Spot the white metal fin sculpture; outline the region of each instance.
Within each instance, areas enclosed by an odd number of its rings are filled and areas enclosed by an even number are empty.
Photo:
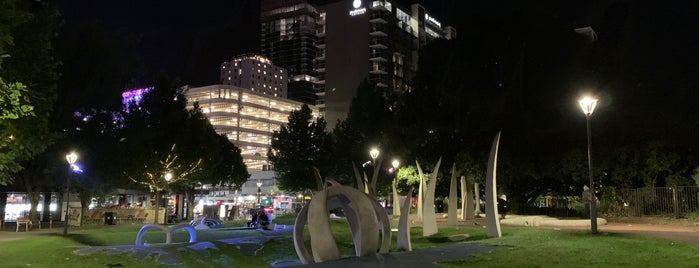
[[[357,168],[355,163],[353,162],[352,164],[355,177],[356,178],[357,188],[360,191],[365,191],[366,187],[365,183],[360,174],[358,168]]]
[[[437,178],[439,172],[439,168],[441,163],[441,157],[435,166],[432,173],[430,175],[426,185],[426,189],[423,207],[423,236],[430,236],[435,234],[438,232],[438,228],[436,222],[434,199],[435,190]]]
[[[305,264],[309,264],[331,260],[335,260],[341,257],[331,230],[329,212],[333,208],[340,208],[344,210],[354,243],[356,256],[365,256],[380,253],[388,253],[391,241],[391,235],[390,224],[386,212],[374,198],[351,187],[343,186],[334,181],[328,180],[329,186],[315,194],[313,199],[303,207],[296,220],[294,227],[294,245],[299,259]],[[311,257],[304,243],[304,226],[308,223],[310,234],[310,241],[313,257]]]
[[[415,189],[411,188],[405,200],[404,201],[398,225],[397,240],[397,249],[401,249],[407,251],[412,251],[410,236],[410,225],[408,221],[410,204],[410,200],[412,196],[414,190]]]
[[[448,202],[447,223],[450,226],[455,226],[457,222],[457,206],[458,202],[457,191],[457,185],[456,176],[457,178],[455,163],[454,163],[452,168],[452,172],[450,186],[449,198]]]
[[[466,211],[468,196],[466,181],[465,176],[461,176],[460,179],[460,185],[461,201],[462,199],[461,206],[461,212],[459,216],[459,218],[463,220],[467,220],[467,215]]]
[[[379,157],[374,164],[373,173],[371,183],[369,189],[369,193],[372,197],[376,197],[376,192],[377,194],[376,188],[379,172],[381,170],[381,166],[383,161],[383,157]]]
[[[499,146],[499,142],[501,133],[498,132],[493,141],[487,166],[486,181],[486,209],[486,235],[489,237],[501,237],[501,231],[497,206],[496,189],[496,180],[497,158]]]
[[[393,205],[393,215],[401,215],[402,210],[401,212],[400,207],[401,209],[398,193],[396,188],[397,186],[397,179],[395,179],[392,181]]]
[[[474,214],[473,197],[468,186],[469,186],[466,180],[465,176],[461,176],[461,189],[462,203],[461,210],[462,208],[461,218],[464,220],[474,220]]]
[[[419,182],[418,192],[417,213],[418,219],[419,221],[423,221],[423,206],[424,194],[423,187],[424,189],[425,179],[422,170],[417,160],[416,161],[416,165],[418,170]]]
[[[475,209],[474,214],[478,214],[482,213],[481,208],[480,188],[480,184],[476,182],[475,184],[474,182],[474,205]]]

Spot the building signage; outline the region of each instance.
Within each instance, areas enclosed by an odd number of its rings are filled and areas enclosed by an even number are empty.
[[[362,1],[360,0],[353,0],[352,5],[354,9],[350,10],[349,13],[350,16],[354,16],[361,15],[365,13],[366,13],[366,8],[362,7]]]
[[[425,21],[426,21],[440,28],[441,28],[441,23],[435,19],[436,18],[429,16],[426,12],[425,17]]]

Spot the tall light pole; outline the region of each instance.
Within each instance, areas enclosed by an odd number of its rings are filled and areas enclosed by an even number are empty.
[[[369,153],[370,153],[370,157],[372,158],[372,164],[376,163],[375,162],[375,161],[379,155],[380,151],[376,148],[375,147],[371,149]]]
[[[70,212],[69,214],[70,209],[69,205],[70,199],[70,179],[74,174],[73,170],[75,169],[73,167],[78,158],[78,155],[74,152],[69,153],[71,154],[66,155],[66,159],[69,164],[70,169],[70,173],[68,177],[67,178],[67,193],[65,219],[65,221],[63,233],[64,236],[67,235],[68,228],[70,217]]]
[[[260,207],[261,205],[261,189],[262,183],[259,178],[257,184],[256,182],[257,188],[257,206]]]
[[[172,173],[168,172],[169,173],[166,173],[164,177],[166,182],[166,190],[167,200],[165,208],[164,216],[164,224],[167,224],[168,220],[169,208],[169,200],[170,196],[169,189],[169,183],[173,176]],[[158,202],[160,201],[160,197],[158,197]]]
[[[397,189],[396,190],[397,185],[397,181],[398,169],[400,162],[396,159],[394,159],[391,164],[393,168],[393,172],[395,173],[394,179],[392,183],[392,189],[393,197],[392,195],[393,201],[392,200],[393,209],[392,214],[395,215],[400,215],[400,207]]]
[[[588,162],[588,173],[589,177],[590,189],[589,200],[591,227],[591,233],[597,233],[596,200],[592,173],[593,171],[592,167],[591,152],[591,131],[590,122],[592,113],[593,113],[597,103],[597,99],[589,97],[585,97],[578,101],[582,110],[586,117],[587,129],[587,138],[588,144],[587,148]]]

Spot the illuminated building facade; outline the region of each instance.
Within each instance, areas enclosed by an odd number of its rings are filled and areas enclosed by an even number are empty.
[[[411,90],[413,76],[417,69],[419,49],[436,38],[452,39],[456,37],[456,31],[453,27],[447,26],[418,3],[402,6],[392,1],[380,0],[328,0],[322,1],[300,0],[281,1],[263,0],[261,12],[262,40],[261,40],[262,52],[280,66],[289,68],[275,57],[284,51],[289,52],[287,56],[297,61],[314,65],[314,71],[307,71],[307,81],[315,83],[319,98],[316,103],[328,123],[328,127],[332,128],[338,119],[345,119],[352,99],[361,80],[367,79],[374,85],[388,93],[399,93]],[[290,42],[297,39],[301,35],[306,36],[303,42]],[[315,25],[315,37],[307,36]],[[313,59],[309,60],[307,55],[311,52],[315,52]],[[308,47],[309,42],[314,42],[314,48]],[[289,41],[282,46],[281,40]],[[289,90],[291,96],[291,84]]]
[[[273,64],[270,60],[262,56],[256,55],[241,55],[230,61],[221,64],[221,84],[237,86],[266,95],[285,98],[287,97],[287,87],[288,79],[286,70]]]
[[[211,86],[188,88],[185,93],[188,101],[188,108],[192,108],[194,102],[198,102],[202,110],[218,133],[227,136],[229,140],[239,148],[245,164],[250,172],[255,171],[272,170],[267,158],[267,154],[271,141],[271,133],[279,129],[281,125],[287,123],[290,110],[300,109],[303,103],[239,87],[230,85],[211,85]],[[314,115],[318,116],[317,107],[309,105]]]
[[[315,65],[317,50],[316,44],[318,38],[316,34],[318,14],[312,4],[305,0],[261,0],[261,10],[260,18],[261,26],[261,53],[276,64],[286,69],[289,73],[288,98],[294,100],[315,105],[321,88],[318,84],[318,74],[315,69]]]
[[[324,89],[325,117],[331,127],[337,120],[345,118],[352,100],[361,81],[365,79],[387,94],[394,93],[398,94],[411,90],[413,77],[418,68],[418,50],[431,41],[438,38],[452,38],[456,36],[455,28],[444,25],[417,2],[405,7],[392,1],[344,0],[331,2],[317,8],[319,15],[319,49],[317,63],[322,73]]]

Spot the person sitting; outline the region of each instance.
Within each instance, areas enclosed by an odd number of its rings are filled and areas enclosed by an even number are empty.
[[[247,222],[247,226],[250,228],[257,228],[259,224],[258,219],[259,219],[259,215],[257,211],[253,209],[250,210],[251,217],[251,221]]]
[[[261,212],[260,214],[259,212],[258,222],[258,226],[259,226],[266,230],[270,230],[270,225],[271,223],[269,215],[266,214],[268,213]]]

